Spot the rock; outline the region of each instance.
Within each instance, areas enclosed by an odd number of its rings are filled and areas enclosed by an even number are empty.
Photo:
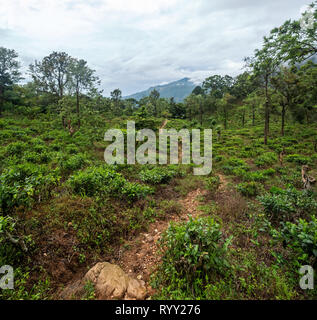
[[[93,283],[95,290],[96,298],[100,300],[117,299],[133,299],[142,300],[146,298],[147,294],[144,281],[140,281],[140,279],[134,279],[129,276],[117,265],[111,264],[107,262],[98,263],[87,272],[83,279],[83,282],[91,281]]]
[[[142,278],[142,275],[138,275],[137,278],[139,280],[143,279]]]
[[[84,277],[84,281],[90,281],[94,284],[96,296],[100,299],[104,300],[110,298],[119,299],[123,298],[128,287],[129,282],[129,278],[119,266],[115,265],[105,262],[101,263],[97,263],[92,269],[90,269]]]
[[[130,279],[128,286],[127,293],[127,297],[134,299],[140,300],[144,300],[147,294],[145,286],[143,280],[142,282],[135,279]]]

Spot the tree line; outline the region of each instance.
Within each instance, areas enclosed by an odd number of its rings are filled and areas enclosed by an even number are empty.
[[[267,144],[270,128],[270,119],[272,114],[278,114],[281,119],[281,135],[284,135],[285,121],[290,116],[296,121],[309,123],[316,120],[317,98],[317,12],[317,1],[314,1],[307,12],[298,20],[288,20],[281,26],[272,30],[268,36],[264,38],[262,48],[255,50],[253,56],[245,58],[245,71],[236,77],[213,75],[205,79],[201,86],[197,86],[189,96],[181,103],[176,103],[173,98],[162,98],[157,90],[153,90],[150,95],[139,100],[131,99],[123,99],[121,89],[116,89],[110,93],[110,97],[104,97],[99,89],[100,81],[95,71],[89,67],[87,61],[71,57],[66,52],[54,52],[29,66],[29,74],[32,80],[26,84],[18,85],[22,79],[21,68],[17,54],[14,50],[0,47],[0,115],[5,110],[13,110],[20,106],[20,110],[27,112],[31,110],[44,113],[56,113],[61,116],[62,124],[65,128],[75,122],[79,130],[81,123],[82,113],[97,112],[111,117],[135,115],[141,117],[168,117],[197,121],[202,125],[206,123],[222,125],[226,130],[232,118],[239,119],[241,127],[246,125],[247,115],[251,115],[251,122],[254,126],[258,115],[264,123],[264,143]]]

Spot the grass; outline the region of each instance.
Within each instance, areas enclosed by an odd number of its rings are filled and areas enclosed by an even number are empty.
[[[299,288],[299,264],[304,263],[316,264],[315,247],[302,252],[300,240],[296,238],[296,245],[292,243],[297,230],[306,230],[315,211],[316,187],[311,194],[311,204],[304,201],[307,197],[299,192],[302,187],[300,172],[302,164],[309,164],[312,169],[309,174],[317,178],[317,158],[310,138],[317,126],[288,125],[285,137],[279,137],[279,127],[273,123],[270,129],[272,137],[266,147],[263,143],[261,126],[244,129],[234,128],[222,133],[222,140],[214,142],[214,154],[213,171],[209,176],[193,176],[191,166],[140,166],[117,165],[105,169],[102,153],[104,149],[103,137],[105,126],[101,120],[98,127],[94,129],[94,123],[83,125],[82,131],[71,137],[60,126],[58,122],[46,116],[41,119],[30,119],[11,116],[0,120],[1,133],[0,152],[0,174],[2,183],[0,187],[1,217],[12,217],[12,225],[0,223],[0,264],[13,264],[16,274],[16,288],[14,292],[0,291],[0,299],[49,299],[78,272],[86,270],[96,262],[114,257],[120,249],[121,244],[147,229],[149,224],[159,219],[166,220],[185,211],[178,201],[197,188],[208,190],[200,202],[201,219],[206,226],[208,219],[214,219],[212,224],[221,234],[219,240],[222,245],[230,238],[226,246],[226,263],[219,255],[217,265],[222,263],[229,266],[215,272],[204,271],[194,278],[185,273],[180,273],[176,263],[181,259],[183,248],[190,248],[187,257],[194,253],[200,232],[189,242],[185,239],[179,241],[160,267],[164,274],[169,270],[178,270],[172,277],[163,277],[161,273],[153,276],[153,281],[157,289],[155,298],[170,299],[303,299],[312,298],[316,292],[304,291]],[[19,247],[8,242],[2,230],[11,231],[14,237],[22,238],[29,249],[25,254]],[[168,121],[168,127],[186,128],[192,126],[187,120]],[[169,235],[171,241],[184,231],[184,225],[175,225]],[[87,283],[84,299],[94,299],[94,289]],[[281,148],[285,148],[285,160],[282,166],[277,158]],[[122,126],[121,120],[117,118],[106,126]],[[198,260],[189,269],[193,275],[201,254],[193,257]],[[208,252],[210,244],[204,244],[199,252]],[[150,123],[158,129],[162,120]],[[279,211],[288,218],[280,222]],[[307,243],[311,234],[305,231]],[[296,196],[286,193],[290,188]],[[279,222],[292,223],[283,227]]]

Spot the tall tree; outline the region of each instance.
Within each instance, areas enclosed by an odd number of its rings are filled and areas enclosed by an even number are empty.
[[[226,76],[217,75],[213,75],[213,76],[206,78],[204,82],[202,87],[206,93],[208,93],[216,98],[221,99],[227,93],[231,93],[232,85],[233,87],[234,80],[231,76],[225,75]]]
[[[218,100],[217,102],[219,109],[220,112],[224,122],[224,129],[227,129],[227,125],[228,121],[229,111],[233,106],[235,99],[233,96],[228,93],[226,93],[223,97],[223,98]]]
[[[252,126],[256,125],[255,124],[255,117],[257,108],[262,104],[262,100],[263,98],[259,95],[257,91],[255,91],[250,94],[244,99],[244,102],[247,107],[251,109],[252,121]]]
[[[93,89],[95,85],[100,83],[98,77],[94,75],[95,71],[89,68],[86,61],[81,59],[80,60],[72,58],[70,64],[70,76],[71,78],[69,83],[71,88],[75,91],[76,97],[76,109],[78,120],[78,126],[80,129],[80,95],[83,90],[89,90]]]
[[[314,1],[309,7],[309,8],[302,16],[300,20],[288,20],[281,26],[272,30],[270,36],[264,41],[273,45],[280,58],[284,61],[289,61],[294,63],[303,61],[317,54],[317,1]]]
[[[121,105],[122,93],[120,89],[114,89],[110,94],[113,107],[114,110],[113,110],[116,115],[120,115],[120,114],[122,111]]]
[[[281,113],[281,135],[284,136],[285,118],[287,109],[292,107],[295,103],[295,101],[298,91],[297,87],[298,85],[298,78],[296,74],[296,68],[287,68],[282,66],[279,71],[272,79],[272,85],[274,89],[275,87],[276,93],[276,97],[278,101],[282,108]]]
[[[13,84],[21,80],[20,65],[17,59],[19,55],[13,50],[2,47],[0,47],[0,115],[2,114],[2,110],[4,101],[4,97],[5,91],[12,87]]]
[[[273,46],[264,38],[265,42],[261,50],[255,50],[255,54],[253,58],[246,58],[245,61],[253,70],[254,74],[257,78],[264,91],[265,101],[265,115],[264,138],[264,144],[267,145],[269,131],[270,113],[271,104],[270,97],[270,88],[271,80],[280,64],[280,60]]]
[[[157,110],[158,112],[157,108],[158,100],[160,96],[160,93],[155,89],[151,91],[149,97],[150,103],[153,105],[154,109],[154,116],[157,116]]]
[[[57,96],[57,98],[60,99],[64,96],[65,90],[67,86],[71,79],[70,72],[70,68],[72,59],[67,53],[63,52],[54,52],[49,55],[43,58],[42,61],[37,61],[29,66],[31,76],[34,82],[43,92],[47,92]]]

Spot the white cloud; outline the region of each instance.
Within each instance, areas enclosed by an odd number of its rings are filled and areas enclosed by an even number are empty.
[[[118,87],[122,89],[124,95],[145,89],[156,84],[176,80],[184,77],[188,77],[197,83],[214,73],[236,75],[241,71],[243,57],[252,54],[253,50],[261,45],[262,39],[272,28],[279,25],[289,18],[300,18],[300,8],[307,4],[307,0],[269,0],[262,2],[250,0],[92,0],[0,0],[0,27],[1,45],[16,49],[27,65],[34,59],[39,59],[53,51],[66,51],[71,55],[85,59],[97,72],[101,79],[105,94]]]

